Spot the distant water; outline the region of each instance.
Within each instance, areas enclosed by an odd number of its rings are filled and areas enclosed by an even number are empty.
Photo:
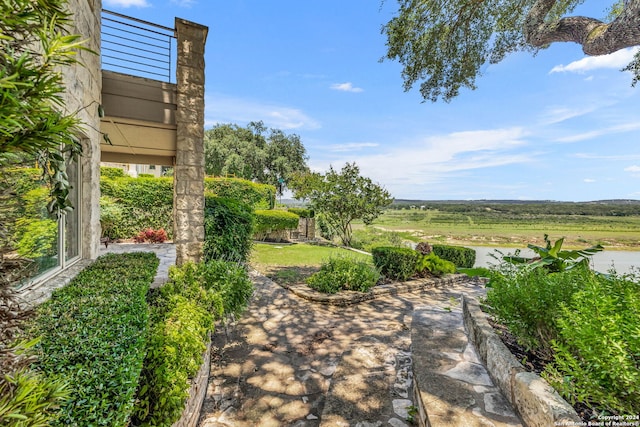
[[[617,272],[622,274],[630,272],[632,267],[640,270],[640,251],[609,251],[605,250],[594,255],[591,261],[592,268],[597,271],[605,273],[609,271],[613,265]],[[487,267],[492,264],[496,264],[497,260],[491,257],[490,254],[495,254],[496,249],[505,254],[514,254],[515,248],[493,247],[488,247],[466,246],[476,250],[476,260],[475,267]],[[520,256],[530,257],[535,254],[526,248],[520,251]]]

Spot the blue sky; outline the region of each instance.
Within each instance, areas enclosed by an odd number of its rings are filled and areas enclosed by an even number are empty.
[[[632,59],[632,48],[606,57],[586,58],[577,44],[556,44],[534,57],[526,53],[514,54],[501,63],[486,67],[475,91],[464,90],[451,103],[423,103],[417,88],[404,93],[399,63],[378,60],[385,55],[385,38],[379,29],[396,13],[395,0],[311,0],[103,0],[103,7],[141,19],[172,27],[174,15],[210,27],[206,47],[206,129],[218,123],[236,123],[243,126],[252,121],[262,120],[268,126],[299,135],[308,151],[310,168],[322,172],[331,165],[338,170],[347,162],[356,162],[363,173],[389,190],[395,198],[432,200],[449,199],[503,199],[580,201],[619,198],[640,199],[640,88],[631,88],[631,74],[618,71]],[[602,19],[610,2],[588,0],[576,12]]]

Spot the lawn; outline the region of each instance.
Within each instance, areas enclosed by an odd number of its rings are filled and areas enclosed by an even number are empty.
[[[600,243],[609,250],[640,250],[640,215],[621,216],[575,215],[553,215],[541,213],[527,214],[499,214],[494,211],[446,212],[436,209],[431,210],[387,210],[373,223],[374,227],[389,231],[410,232],[413,236],[412,240],[426,240],[432,243],[442,243],[458,245],[525,247],[530,243],[541,245],[544,233],[548,233],[553,241],[564,236],[566,248],[582,248]],[[365,228],[362,224],[358,224],[353,228],[360,229]]]
[[[303,282],[309,276],[317,271],[322,263],[331,257],[342,256],[351,257],[357,259],[371,260],[371,256],[335,247],[314,245],[302,243],[287,245],[278,245],[257,243],[253,247],[250,262],[251,266],[261,273],[282,284]]]

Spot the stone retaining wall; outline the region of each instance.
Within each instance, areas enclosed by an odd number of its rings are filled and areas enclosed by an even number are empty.
[[[467,296],[463,296],[463,316],[465,328],[470,339],[475,345],[477,352],[494,382],[517,411],[527,427],[543,427],[563,425],[580,425],[581,420],[575,411],[549,384],[535,373],[527,372],[502,342],[489,323],[476,300]]]
[[[208,384],[208,380],[210,372],[210,360],[212,341],[210,336],[208,345],[203,357],[203,361],[199,371],[193,379],[191,387],[189,391],[189,397],[187,401],[181,418],[172,425],[172,427],[194,427],[198,425],[202,405],[205,398]]]

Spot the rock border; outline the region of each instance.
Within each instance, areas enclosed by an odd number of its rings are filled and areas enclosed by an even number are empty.
[[[403,293],[419,291],[433,287],[444,287],[470,280],[466,274],[450,274],[440,278],[421,278],[403,282],[396,282],[389,284],[375,286],[367,292],[347,291],[341,291],[336,294],[328,294],[317,291],[309,287],[305,284],[295,284],[291,285],[283,284],[278,284],[296,295],[307,300],[324,304],[338,306],[346,306],[374,299],[380,296],[387,295],[398,295]]]
[[[194,427],[198,425],[202,406],[205,399],[208,385],[208,381],[210,373],[210,367],[212,340],[211,334],[209,334],[209,341],[206,349],[203,355],[203,362],[196,376],[192,379],[192,383],[189,392],[189,397],[186,402],[184,410],[179,420],[172,424],[172,427]]]
[[[489,323],[486,314],[481,310],[480,305],[475,298],[463,295],[463,321],[469,338],[474,344],[477,352],[494,382],[519,414],[526,427],[570,426],[581,425],[582,420],[571,406],[543,379],[535,373],[527,372],[502,342]]]

